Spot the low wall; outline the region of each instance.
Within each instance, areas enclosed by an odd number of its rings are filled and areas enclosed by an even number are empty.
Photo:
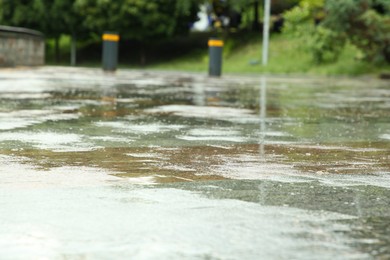
[[[43,34],[37,31],[32,30],[23,28],[4,26],[0,26],[0,67],[28,66],[37,66],[44,65],[45,57],[45,43]]]

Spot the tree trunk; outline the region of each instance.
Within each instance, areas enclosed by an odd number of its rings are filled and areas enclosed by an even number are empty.
[[[387,63],[390,64],[390,48],[388,48],[384,50],[384,56]],[[386,46],[390,46],[390,42],[388,40],[385,44],[385,46],[388,45]]]
[[[58,64],[60,61],[60,55],[59,40],[60,40],[58,35],[54,40],[55,40],[54,54],[55,58],[55,62]]]
[[[71,66],[76,66],[77,56],[77,39],[75,34],[72,34],[71,41],[71,53],[70,62]]]
[[[144,43],[141,43],[140,54],[140,64],[143,68],[146,64],[146,53],[145,48],[143,44]]]
[[[252,27],[253,31],[258,31],[260,30],[259,17],[259,0],[255,0],[253,4],[254,12],[254,18]]]

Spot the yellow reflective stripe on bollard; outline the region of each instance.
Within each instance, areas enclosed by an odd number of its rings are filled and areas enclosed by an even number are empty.
[[[222,47],[224,46],[224,42],[221,40],[209,40],[208,42],[208,46],[211,47]]]
[[[119,41],[120,38],[119,35],[113,34],[103,34],[103,37],[102,37],[104,41],[115,41],[115,42]]]

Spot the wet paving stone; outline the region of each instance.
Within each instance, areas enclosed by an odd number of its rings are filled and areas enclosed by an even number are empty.
[[[385,259],[389,257],[390,179],[390,89],[387,81],[372,79],[273,77],[268,78],[231,76],[215,79],[200,74],[134,71],[119,71],[115,74],[106,74],[96,69],[46,67],[42,68],[0,71],[0,204],[4,213],[0,215],[0,258],[25,259],[29,256],[52,259],[81,258],[196,259],[312,259],[314,255],[319,259]]]

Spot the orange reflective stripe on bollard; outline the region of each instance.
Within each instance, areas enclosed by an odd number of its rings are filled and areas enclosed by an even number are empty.
[[[224,42],[221,40],[209,40],[208,42],[208,46],[211,47],[222,47],[224,46]]]
[[[119,41],[120,38],[119,35],[113,34],[103,34],[103,37],[102,37],[104,41],[112,41],[116,42]]]

